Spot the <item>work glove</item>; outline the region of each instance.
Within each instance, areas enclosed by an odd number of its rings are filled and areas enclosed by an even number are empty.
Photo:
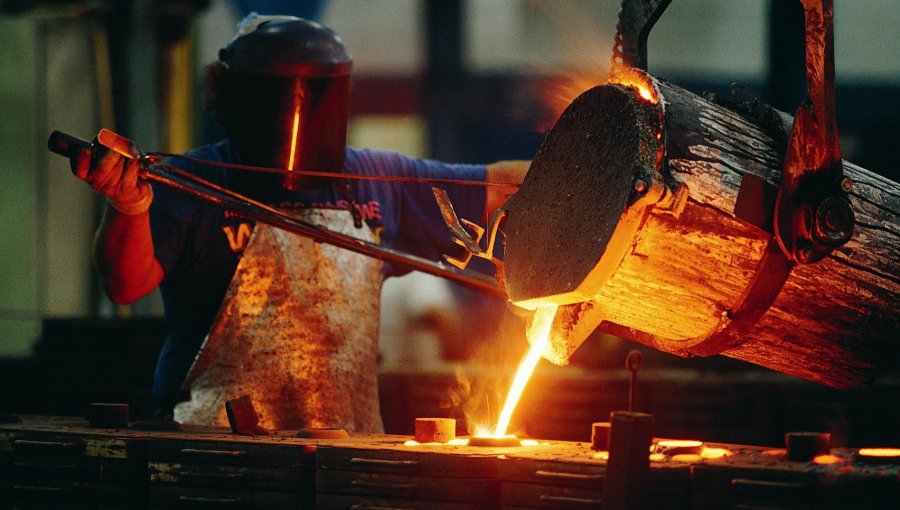
[[[125,157],[94,142],[92,149],[80,151],[77,156],[71,160],[72,170],[75,175],[86,182],[98,193],[106,197],[110,206],[120,213],[128,215],[137,215],[147,211],[153,199],[153,192],[150,183],[139,177],[140,164],[139,160]]]

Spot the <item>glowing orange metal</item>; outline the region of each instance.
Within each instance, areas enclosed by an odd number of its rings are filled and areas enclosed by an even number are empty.
[[[542,355],[548,346],[551,326],[557,310],[557,305],[546,305],[536,309],[528,335],[531,342],[531,347],[525,358],[520,364],[507,397],[497,425],[492,435],[499,437],[505,436],[513,412],[529,379]]]
[[[675,448],[698,448],[698,449],[702,446],[702,442],[697,440],[661,440],[657,442],[658,446],[664,449]]]
[[[298,106],[294,114],[291,143],[290,152],[287,168],[289,171],[293,171],[294,167],[297,141],[299,133],[300,121],[300,111]]]
[[[858,452],[859,455],[865,457],[874,457],[885,458],[900,457],[900,448],[861,448]]]
[[[469,438],[468,446],[485,447],[492,447],[496,448],[521,446],[521,441],[514,435],[507,434],[505,435],[475,435]]]
[[[610,77],[609,82],[615,84],[635,89],[639,96],[650,104],[658,104],[659,100],[659,94],[656,87],[648,75],[642,71],[631,68],[625,68]]]
[[[829,454],[822,454],[824,455],[819,455],[813,458],[813,462],[816,464],[825,465],[838,464],[843,462],[843,459],[837,456]]]
[[[543,131],[549,128],[570,104],[580,95],[586,91],[603,83],[602,79],[598,80],[598,76],[581,73],[573,73],[551,81],[542,90],[542,100],[545,106],[549,111],[550,126],[538,126],[539,130]],[[609,78],[608,82],[635,89],[640,98],[652,104],[657,104],[659,100],[659,94],[656,88],[645,73],[631,68],[622,68]]]
[[[700,454],[703,459],[715,459],[733,455],[733,452],[724,448],[704,447]]]
[[[637,86],[637,90],[638,90],[640,96],[646,100],[651,102],[655,102],[655,101],[652,94],[648,88],[641,86]]]
[[[679,454],[672,456],[670,460],[674,462],[689,463],[694,463],[703,460],[702,456],[698,454]]]

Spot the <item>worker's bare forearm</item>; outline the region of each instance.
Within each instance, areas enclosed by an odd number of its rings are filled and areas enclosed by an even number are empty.
[[[163,269],[155,257],[150,227],[149,214],[145,212],[133,215],[122,214],[111,207],[107,207],[95,238],[94,247],[94,259],[107,293],[111,300],[118,304],[128,304],[152,292],[162,280]]]
[[[485,219],[487,219],[493,211],[503,205],[510,196],[517,191],[518,186],[523,180],[527,172],[530,165],[530,161],[522,160],[510,160],[506,161],[500,161],[487,165],[486,181],[496,183],[508,183],[512,185],[508,187],[503,187],[491,186],[487,188],[485,211]]]

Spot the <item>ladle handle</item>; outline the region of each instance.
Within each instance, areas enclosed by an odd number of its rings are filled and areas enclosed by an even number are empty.
[[[70,158],[74,158],[80,150],[90,149],[92,146],[91,142],[69,134],[57,130],[52,132],[48,140],[48,149],[57,154]]]

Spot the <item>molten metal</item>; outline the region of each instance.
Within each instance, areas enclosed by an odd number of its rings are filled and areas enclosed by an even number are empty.
[[[696,440],[659,440],[656,445],[657,446],[656,451],[670,455],[685,453],[698,454],[701,450],[703,446],[703,442]]]
[[[527,335],[532,345],[525,358],[520,364],[507,397],[497,425],[492,435],[496,437],[505,436],[511,416],[520,398],[523,391],[535,368],[538,361],[548,346],[551,327],[557,308],[556,304],[537,307]]]
[[[611,83],[634,89],[641,98],[651,104],[657,104],[659,101],[659,92],[657,88],[653,83],[651,78],[645,72],[631,68],[625,68],[611,76],[608,82]]]
[[[475,435],[469,439],[468,446],[495,447],[517,447],[522,445],[520,441],[515,435]]]
[[[724,448],[704,447],[700,454],[704,459],[715,459],[733,455],[733,453],[729,450]]]
[[[294,114],[292,133],[290,151],[287,167],[288,171],[293,171],[295,159],[297,142],[299,132],[300,120],[300,111],[299,104]]]
[[[858,452],[858,457],[865,458],[887,460],[893,460],[900,461],[900,448],[860,448]]]

